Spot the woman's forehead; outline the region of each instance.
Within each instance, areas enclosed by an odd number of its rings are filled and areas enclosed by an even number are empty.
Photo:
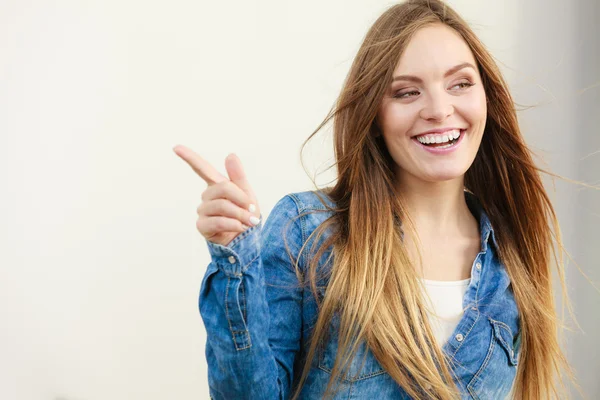
[[[464,63],[477,64],[471,49],[461,35],[451,28],[443,24],[436,24],[420,28],[412,37],[404,50],[394,71],[394,76],[399,75],[435,75],[444,74],[453,67]]]

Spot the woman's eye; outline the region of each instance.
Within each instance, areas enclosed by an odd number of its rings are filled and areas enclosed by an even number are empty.
[[[414,93],[418,94],[420,92],[416,91],[408,91],[410,92],[398,93],[393,97],[396,98],[402,98],[413,97],[411,96],[406,96]]]
[[[402,93],[399,92],[392,97],[397,98],[405,98],[414,97],[414,95],[418,95],[420,91],[410,91]],[[471,87],[475,85],[475,83],[467,82],[461,82],[451,87],[453,88],[455,87],[459,87],[459,89],[465,89],[469,87]]]
[[[462,89],[464,89],[468,87],[474,86],[475,84],[476,83],[466,82],[462,82],[452,86],[454,87],[458,86]]]

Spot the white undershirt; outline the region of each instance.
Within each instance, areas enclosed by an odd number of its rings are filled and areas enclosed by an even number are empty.
[[[469,285],[471,278],[463,280],[455,281],[438,281],[422,279],[426,291],[431,301],[433,310],[437,317],[428,312],[428,316],[436,339],[440,346],[443,346],[450,337],[460,320],[464,312],[462,308],[463,297]],[[514,395],[514,382],[509,394],[505,400],[512,399]]]
[[[439,281],[422,279],[426,291],[431,301],[430,306],[435,314],[427,313],[435,336],[440,346],[444,345],[458,324],[463,314],[463,298],[471,279],[455,281]]]

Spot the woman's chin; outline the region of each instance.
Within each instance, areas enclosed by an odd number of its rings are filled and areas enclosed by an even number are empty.
[[[430,165],[426,168],[414,168],[411,170],[401,170],[403,169],[398,170],[400,181],[410,182],[419,181],[426,183],[446,182],[459,179],[464,179],[464,176],[468,168],[457,167],[454,163],[446,163],[446,165],[441,165],[434,168]]]
[[[422,180],[433,183],[436,182],[443,182],[450,181],[458,179],[462,179],[464,176],[464,171],[436,171],[438,172],[429,173],[425,176],[422,177]]]

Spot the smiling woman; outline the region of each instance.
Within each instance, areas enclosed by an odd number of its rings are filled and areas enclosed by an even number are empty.
[[[442,23],[437,23],[422,28],[416,32],[406,47],[394,71],[393,81],[381,102],[377,120],[389,153],[394,160],[398,186],[411,179],[430,181],[446,180],[463,175],[471,165],[479,148],[486,124],[487,112],[485,92],[475,59],[468,45],[455,30]]]
[[[555,377],[570,370],[558,343],[550,264],[562,245],[554,211],[520,131],[512,99],[494,59],[457,12],[438,0],[412,0],[390,7],[373,23],[360,47],[334,109],[308,140],[333,118],[337,179],[336,185],[321,190],[291,193],[279,200],[263,227],[255,196],[236,157],[227,158],[228,180],[194,153],[180,146],[174,150],[210,185],[204,193],[197,226],[207,240],[212,259],[202,283],[199,308],[207,331],[206,352],[212,398],[368,398],[374,396],[383,399],[503,399],[512,392],[517,399],[564,398]],[[561,263],[558,274],[565,283]]]

